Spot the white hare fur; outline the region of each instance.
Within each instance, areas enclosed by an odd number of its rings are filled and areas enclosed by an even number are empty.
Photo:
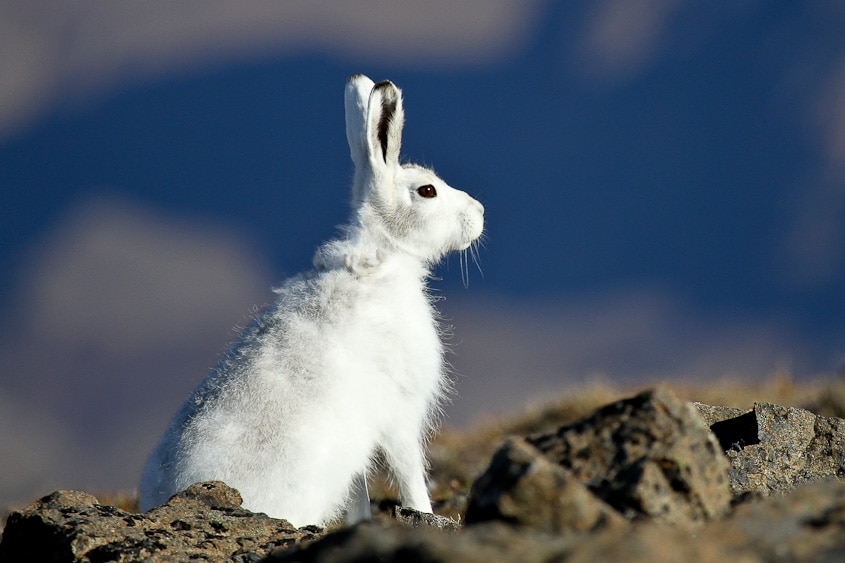
[[[245,508],[288,520],[295,525],[324,524],[346,512],[349,522],[369,517],[366,477],[377,451],[381,451],[399,487],[402,504],[424,512],[432,512],[426,484],[424,448],[445,384],[443,353],[435,311],[426,286],[431,267],[451,251],[464,251],[482,235],[484,207],[464,192],[451,188],[427,168],[400,164],[399,155],[404,118],[401,91],[388,81],[375,84],[362,74],[350,77],[345,90],[346,132],[354,167],[351,219],[339,238],[323,244],[314,255],[314,269],[284,282],[274,305],[251,325],[178,412],[146,464],[141,483],[141,509],[148,510],[196,482],[219,479],[241,491]]]

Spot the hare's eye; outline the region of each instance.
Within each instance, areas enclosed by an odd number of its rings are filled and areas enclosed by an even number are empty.
[[[437,196],[436,189],[431,185],[423,185],[417,189],[417,193],[422,197],[427,198],[432,198]]]

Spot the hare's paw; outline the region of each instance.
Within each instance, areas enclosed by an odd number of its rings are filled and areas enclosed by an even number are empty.
[[[357,246],[338,241],[331,242],[318,249],[312,262],[318,271],[322,271],[341,268],[346,270],[358,277],[364,277],[373,272],[385,259],[385,251],[374,246]]]
[[[364,249],[346,254],[345,259],[345,267],[351,272],[357,276],[362,277],[368,275],[384,261],[384,252],[380,249],[373,249]]]

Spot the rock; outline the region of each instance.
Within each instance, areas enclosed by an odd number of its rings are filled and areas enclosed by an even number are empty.
[[[233,510],[240,510],[243,501],[239,491],[218,480],[204,483],[197,483],[174,495],[165,506],[174,507],[182,507],[186,510],[200,510],[209,508],[222,511]]]
[[[365,523],[333,533],[312,545],[277,556],[268,557],[265,563],[344,563],[376,561],[384,563],[427,562],[491,563],[498,561],[517,561],[528,563],[548,561],[553,557],[565,552],[573,540],[531,530],[515,533],[514,528],[498,523],[490,523],[474,527],[457,534],[443,534],[430,530],[416,530],[405,528],[385,526],[379,523]]]
[[[313,527],[296,529],[287,522],[252,513],[240,507],[240,493],[218,481],[193,485],[163,505],[143,514],[132,513],[101,504],[91,495],[74,491],[59,491],[43,498],[23,510],[10,514],[0,545],[0,561],[49,561],[53,562],[100,561],[125,562],[143,560],[153,562],[180,561],[195,559],[210,561],[255,561],[277,548],[287,548],[300,542],[317,538],[323,530]]]
[[[736,408],[721,406],[712,406],[696,402],[692,404],[698,414],[702,418],[707,426],[712,428],[713,424],[728,420],[737,418],[749,412]]]
[[[548,532],[580,531],[585,532],[607,527],[618,527],[626,524],[625,518],[589,491],[571,472],[546,458],[543,453],[522,438],[509,438],[495,454],[488,469],[474,484],[466,517],[467,524],[496,520],[527,526]]]
[[[0,561],[98,562],[146,561],[150,563],[196,560],[231,563],[405,561],[491,563],[495,561],[681,561],[722,560],[755,562],[792,560],[845,561],[845,420],[817,416],[805,410],[759,403],[750,411],[714,406],[685,404],[660,387],[602,408],[591,415],[543,435],[509,438],[500,446],[486,470],[473,484],[464,526],[453,520],[400,507],[386,499],[374,510],[375,521],[328,533],[316,527],[294,528],[286,522],[242,509],[239,492],[219,482],[200,483],[173,497],[167,504],[140,515],[100,504],[91,494],[73,491],[58,491],[10,515],[0,544]],[[737,495],[730,510],[731,492]]]
[[[664,386],[609,405],[588,417],[561,427],[557,432],[529,438],[521,445],[518,439],[507,441],[494,456],[491,466],[473,485],[466,515],[467,524],[497,519],[551,531],[592,529],[616,525],[620,516],[630,520],[646,518],[675,523],[688,524],[720,517],[729,510],[731,497],[728,487],[728,465],[715,438],[691,406],[680,401]]]
[[[243,509],[239,492],[221,482],[208,482],[193,485],[170,499],[167,503],[144,514],[130,513],[111,506],[101,505],[93,495],[76,491],[58,491],[41,499],[23,510],[10,515],[0,543],[0,562],[37,561],[65,562],[106,561],[125,562],[143,560],[151,563],[192,560],[246,563],[260,560],[269,555],[283,553],[301,542],[314,541],[325,534],[322,529],[312,526],[296,529],[284,520],[275,519]],[[391,527],[456,531],[460,524],[451,519],[394,505],[391,517],[385,520]]]
[[[399,506],[395,506],[392,515],[396,522],[410,528],[431,528],[443,531],[455,531],[460,529],[460,523],[450,518],[430,513],[420,512],[411,508]]]
[[[461,526],[460,522],[448,517],[430,513],[421,512],[409,507],[403,507],[397,500],[390,498],[384,498],[379,500],[371,499],[371,507],[372,511],[371,520],[388,527],[399,526],[414,528],[429,528],[447,532],[459,530]]]
[[[730,463],[730,487],[734,495],[752,494],[765,495],[788,492],[799,484],[829,478],[845,479],[845,420],[837,418],[825,418],[799,408],[757,403],[752,410],[747,412],[699,404],[694,405],[720,441]]]
[[[731,518],[718,522],[709,530],[705,539],[711,542],[721,542],[731,553],[742,552],[761,561],[845,561],[845,482],[834,480],[819,480],[812,483],[795,486],[789,494],[775,495],[753,502],[743,503],[737,507]]]
[[[421,561],[428,563],[490,563],[498,561],[542,562],[549,561],[573,562],[604,561],[647,562],[724,561],[752,562],[767,561],[841,561],[845,556],[845,484],[836,482],[820,482],[797,488],[791,495],[764,499],[744,504],[728,517],[694,529],[663,525],[656,521],[642,520],[634,525],[581,534],[551,534],[534,529],[507,525],[501,522],[489,522],[467,527],[459,533],[445,534],[430,530],[415,530],[370,523],[332,533],[321,539],[280,555],[268,557],[265,563],[354,563],[366,561],[394,562]]]

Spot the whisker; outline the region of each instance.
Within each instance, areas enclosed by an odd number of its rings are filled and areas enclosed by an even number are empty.
[[[460,266],[462,281],[464,288],[468,288],[469,282],[469,272],[468,263],[467,250],[462,250],[459,254]]]
[[[482,278],[484,278],[484,273],[480,265],[479,258],[478,246],[475,242],[470,249],[470,256],[472,260],[479,272]]]

